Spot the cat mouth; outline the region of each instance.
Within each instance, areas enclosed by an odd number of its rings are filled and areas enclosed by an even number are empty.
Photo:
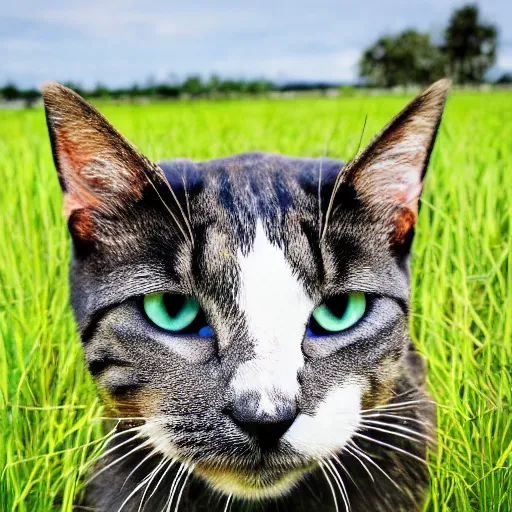
[[[274,469],[267,468],[250,470],[244,469],[237,469],[220,465],[211,465],[204,463],[198,463],[195,467],[195,472],[204,479],[214,488],[222,492],[247,499],[258,499],[282,496],[288,493],[304,475],[315,467],[315,463],[311,462],[310,464],[292,468]]]

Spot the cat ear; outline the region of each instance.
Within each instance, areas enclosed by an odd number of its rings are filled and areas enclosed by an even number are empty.
[[[48,82],[43,85],[42,90],[47,121],[55,163],[64,195],[64,212],[68,219],[75,212],[82,210],[111,214],[124,208],[134,201],[142,197],[142,193],[149,181],[160,182],[163,178],[161,170],[147,159],[110,124],[101,114],[75,92],[55,82]]]
[[[346,166],[340,173],[336,181],[327,214],[328,217],[336,205],[336,195],[343,186],[350,189],[358,200],[379,220],[389,225],[391,229],[393,241],[399,243],[403,242],[417,220],[418,204],[429,160],[441,119],[450,84],[450,80],[442,79],[432,85],[405,107],[373,140],[364,151]]]

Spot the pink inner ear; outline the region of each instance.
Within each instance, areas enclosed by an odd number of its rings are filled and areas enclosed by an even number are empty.
[[[427,141],[420,136],[402,134],[399,139],[381,141],[382,147],[376,154],[370,156],[370,160],[363,172],[366,187],[377,201],[390,201],[400,208],[406,207],[414,211],[418,210],[417,205],[422,189],[422,175],[425,162]]]
[[[65,193],[63,199],[63,213],[67,220],[70,216],[74,211],[85,208],[81,201],[79,201],[77,197],[69,193]]]
[[[57,152],[59,164],[59,171],[64,182],[65,188],[63,207],[65,217],[68,219],[74,211],[85,208],[98,206],[100,202],[88,185],[86,179],[83,175],[83,170],[91,161],[91,156],[84,151],[77,150],[77,144],[70,140],[65,131],[61,129],[57,133]]]
[[[418,183],[417,183],[413,186],[409,188],[409,193],[405,201],[405,205],[409,205],[414,202],[417,206],[417,202],[421,194],[423,187],[422,183],[420,182]]]
[[[417,219],[417,208],[418,200],[416,200],[416,206],[414,210],[410,208],[406,207],[402,208],[398,213],[394,221],[393,240],[397,243],[403,243],[405,240],[407,234],[416,223]]]
[[[418,201],[422,191],[423,186],[422,183],[417,183],[415,184],[410,184],[402,189],[396,191],[392,193],[392,197],[403,207],[407,207],[409,209],[413,211],[418,211]]]
[[[405,179],[400,188],[392,193],[392,197],[398,204],[400,208],[394,220],[394,230],[393,237],[396,243],[404,243],[407,234],[415,224],[417,220],[419,201],[423,186],[420,180],[419,170],[411,169],[403,177]]]

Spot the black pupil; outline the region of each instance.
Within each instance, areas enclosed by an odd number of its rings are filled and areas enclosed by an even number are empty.
[[[326,301],[324,303],[332,313],[335,316],[341,319],[346,311],[348,304],[348,294],[343,294],[329,299]],[[313,335],[328,335],[333,333],[325,329],[317,322],[313,316],[311,316],[309,328]]]
[[[163,301],[166,310],[170,317],[175,318],[183,308],[187,300],[187,296],[176,294],[164,294]],[[195,318],[190,325],[179,331],[180,334],[198,334],[200,329],[208,325],[205,315],[201,307]]]
[[[163,299],[164,305],[166,310],[170,317],[175,318],[183,308],[185,304],[187,298],[182,295],[178,295],[164,294]]]
[[[335,316],[341,319],[346,311],[348,304],[348,294],[343,294],[345,295],[340,295],[333,298],[329,299],[325,302],[326,305],[333,314]]]

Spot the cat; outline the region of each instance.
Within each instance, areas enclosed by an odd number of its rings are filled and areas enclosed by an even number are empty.
[[[423,181],[444,108],[450,82],[441,79],[415,98],[348,165],[331,158],[301,158],[254,151],[207,161],[169,160],[156,164],[147,159],[94,108],[74,92],[52,81],[42,86],[46,118],[73,249],[70,271],[71,302],[89,370],[108,409],[119,423],[81,498],[80,507],[100,511],[345,511],[420,511],[429,485],[427,450],[435,443],[436,408],[425,389],[426,365],[407,334],[410,303],[409,259]]]

